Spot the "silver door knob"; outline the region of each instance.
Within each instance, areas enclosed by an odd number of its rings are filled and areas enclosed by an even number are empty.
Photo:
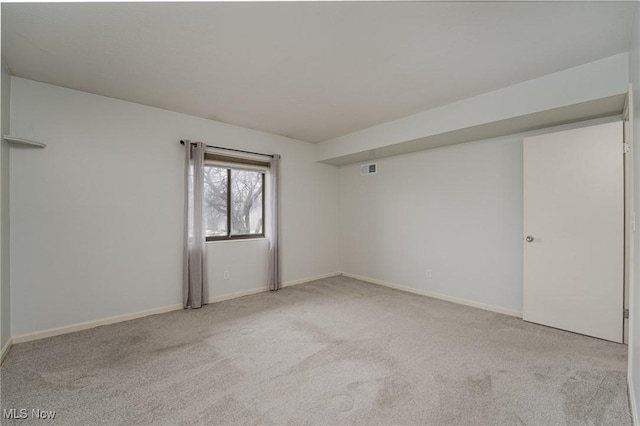
[[[525,240],[528,242],[532,242],[534,241],[534,237],[533,237],[529,235],[530,236],[526,236]]]

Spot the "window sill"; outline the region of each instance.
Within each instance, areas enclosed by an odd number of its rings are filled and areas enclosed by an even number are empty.
[[[248,238],[232,239],[220,240],[210,241],[206,241],[206,244],[223,244],[228,243],[253,242],[267,240],[267,238],[265,237],[258,237],[256,238]]]

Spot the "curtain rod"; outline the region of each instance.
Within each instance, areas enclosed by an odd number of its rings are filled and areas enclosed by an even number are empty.
[[[206,145],[207,148],[210,148],[224,150],[243,153],[255,155],[264,156],[272,158],[274,158],[274,155],[248,151],[236,149],[221,147],[209,145]],[[189,140],[180,140],[180,145],[185,145],[185,143],[193,143]]]

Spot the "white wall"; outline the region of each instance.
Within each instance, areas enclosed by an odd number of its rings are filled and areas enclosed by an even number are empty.
[[[361,176],[358,164],[340,167],[340,204],[341,208],[340,237],[341,271],[425,292],[487,305],[515,314],[522,311],[522,138],[529,135],[605,122],[613,120],[609,118],[506,137],[451,146],[378,160],[378,174]],[[431,269],[431,278],[427,277],[427,269]]]
[[[281,137],[198,118],[13,77],[12,81],[11,112],[12,134],[48,143],[46,149],[13,149],[11,159],[11,303],[12,307],[12,336],[181,303],[184,149],[177,141],[185,138],[217,145],[263,152],[276,152],[282,155],[282,206],[283,281],[288,282],[338,271],[338,194],[338,171],[334,167],[315,163],[313,145]],[[209,243],[210,296],[246,291],[266,285],[266,240]],[[230,270],[230,280],[222,280],[222,270]]]
[[[636,225],[634,236],[633,259],[633,280],[631,286],[629,363],[630,387],[635,424],[640,424],[637,410],[640,406],[640,270],[640,223],[637,218],[640,213],[640,166],[640,6],[636,4],[629,58],[629,75],[633,90],[633,116],[631,117],[632,125],[634,165],[634,206]]]
[[[10,337],[10,322],[11,318],[10,291],[9,218],[9,145],[3,138],[0,142],[0,260],[0,350],[5,344]],[[1,117],[1,126],[0,135],[10,134],[10,87],[11,81],[10,76],[5,68],[3,62],[1,73],[1,87],[0,89],[1,101],[0,113]]]

